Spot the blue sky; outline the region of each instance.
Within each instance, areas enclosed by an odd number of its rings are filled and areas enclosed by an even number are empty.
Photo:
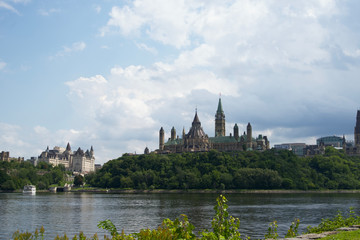
[[[37,157],[46,147],[65,146],[69,141],[75,151],[79,147],[86,149],[93,145],[98,163],[102,163],[128,152],[142,153],[146,145],[151,150],[158,148],[158,130],[163,126],[168,137],[173,125],[180,136],[183,126],[188,132],[196,107],[205,132],[210,136],[214,136],[214,117],[220,92],[226,117],[226,130],[229,135],[236,122],[242,132],[250,121],[256,134],[268,135],[271,145],[288,142],[304,142],[312,145],[318,137],[330,135],[344,135],[352,141],[356,112],[360,107],[360,15],[360,1],[316,0],[312,1],[264,0],[187,1],[149,0],[124,1],[54,0],[50,1],[20,0],[0,0],[0,105],[2,112],[0,120],[0,151],[10,151],[11,156]]]

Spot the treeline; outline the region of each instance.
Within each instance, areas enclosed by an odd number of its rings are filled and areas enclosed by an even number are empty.
[[[105,163],[102,169],[86,176],[86,182],[95,187],[107,188],[160,189],[298,189],[302,190],[321,189],[360,189],[360,158],[348,156],[341,151],[328,147],[325,154],[309,158],[299,157],[286,150],[279,151],[274,149],[263,152],[252,151],[232,152],[219,152],[215,150],[201,153],[191,153],[160,155],[155,154],[143,155],[124,155],[119,158]]]
[[[61,185],[65,184],[65,166],[61,165],[54,167],[50,164],[44,162],[40,162],[37,167],[33,166],[30,162],[12,162],[0,161],[0,190],[5,190],[9,191],[18,189],[22,189],[24,185],[29,184],[36,185],[37,189],[48,189],[50,185],[54,184]]]

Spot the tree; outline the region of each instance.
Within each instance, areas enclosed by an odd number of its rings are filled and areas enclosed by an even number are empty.
[[[16,186],[13,180],[9,180],[5,181],[2,185],[1,183],[1,189],[6,190],[11,190],[11,191],[16,189]]]
[[[74,184],[75,186],[79,186],[84,184],[84,177],[82,175],[78,175],[76,176],[75,176],[74,180]]]

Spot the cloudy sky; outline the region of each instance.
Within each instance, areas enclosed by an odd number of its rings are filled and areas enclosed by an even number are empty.
[[[81,0],[0,0],[0,151],[9,151],[12,157],[22,156],[26,158],[39,155],[46,147],[65,146],[69,141],[74,151],[78,148],[87,149],[93,144],[97,163],[102,163],[128,152],[142,153],[145,147],[154,150],[158,147],[158,130],[164,126],[167,138],[173,125],[180,136],[183,128],[188,132],[196,109],[205,132],[210,136],[214,136],[214,118],[220,93],[226,117],[227,136],[236,122],[242,132],[250,121],[256,134],[268,135],[271,145],[288,142],[304,142],[312,145],[318,137],[332,135],[346,135],[348,140],[353,140],[356,111],[360,108],[360,0],[323,0],[301,1],[277,0],[143,0],[103,1]]]

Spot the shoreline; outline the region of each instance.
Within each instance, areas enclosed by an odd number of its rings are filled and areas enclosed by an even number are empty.
[[[69,192],[87,192],[92,193],[90,192],[97,193],[117,193],[136,194],[140,193],[159,194],[168,194],[175,193],[173,194],[186,193],[194,193],[199,194],[197,193],[222,194],[292,194],[315,193],[322,193],[326,194],[331,193],[360,193],[360,190],[302,190],[213,190],[209,189],[199,190],[195,189],[187,190],[173,190],[159,189],[149,190],[127,189],[73,189]]]
[[[98,188],[86,189],[78,188],[74,188],[66,192],[70,193],[99,193],[136,194],[181,194],[185,193],[190,194],[192,193],[197,194],[201,193],[204,194],[301,194],[308,193],[331,194],[347,194],[360,193],[360,189],[358,190],[348,190],[344,189],[340,190],[284,190],[280,189],[274,190],[223,190],[201,189],[195,189],[183,190],[175,189],[171,190],[163,189],[145,190],[133,189],[104,189]],[[22,193],[22,190],[6,191],[0,189],[0,193]],[[36,193],[46,193],[50,192],[50,190],[37,190]]]

